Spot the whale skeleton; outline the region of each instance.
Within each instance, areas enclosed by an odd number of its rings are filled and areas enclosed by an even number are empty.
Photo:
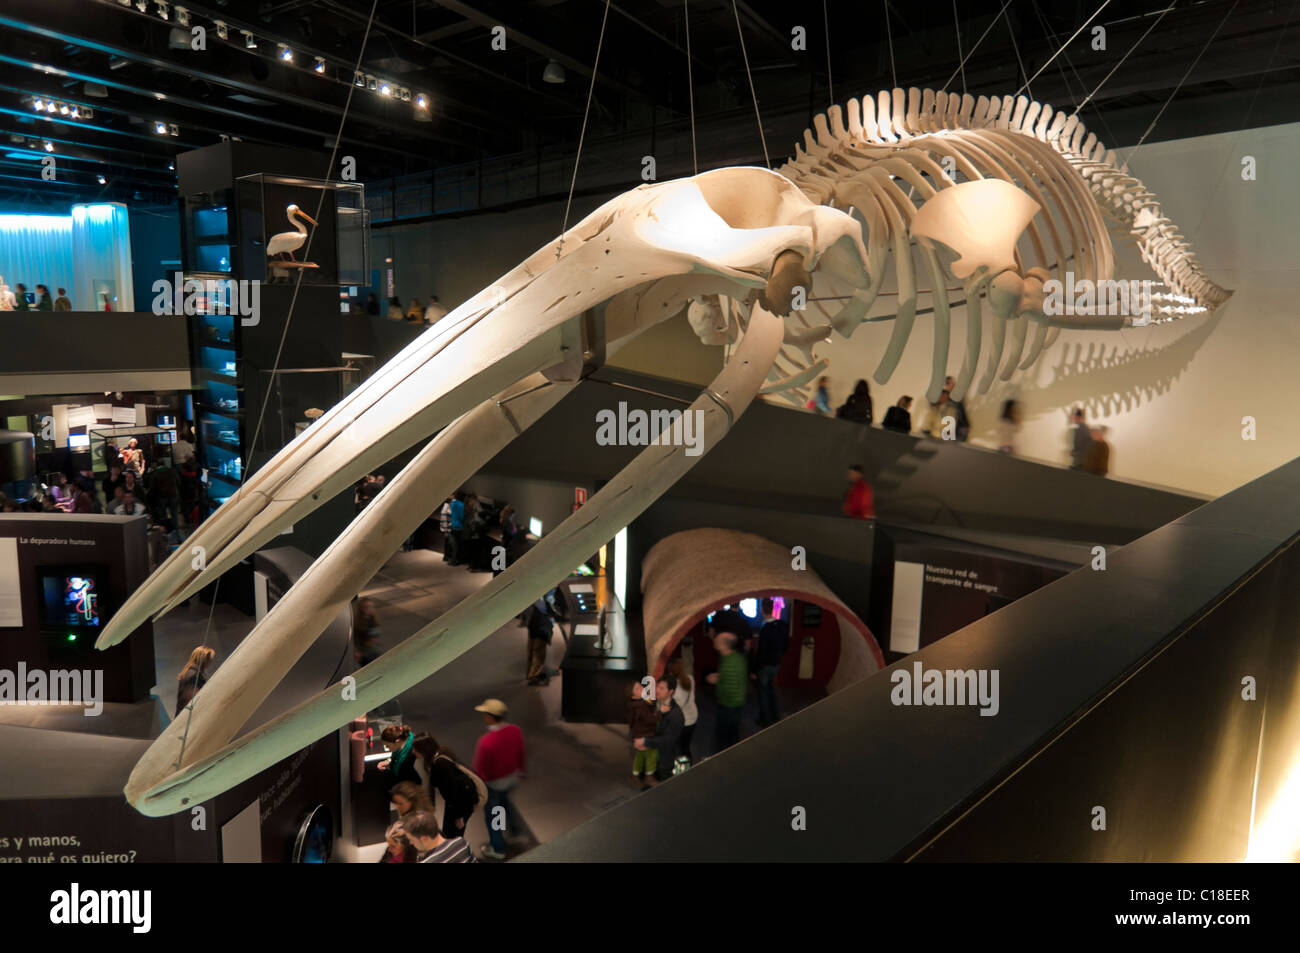
[[[882,384],[893,374],[915,321],[922,284],[932,290],[935,337],[929,398],[936,399],[948,364],[949,280],[959,281],[967,306],[966,350],[953,396],[962,397],[978,373],[983,310],[990,311],[993,338],[979,387],[1032,365],[1061,328],[1110,329],[1132,323],[1131,316],[1044,314],[1044,283],[1069,271],[1094,282],[1115,277],[1110,229],[1132,240],[1174,301],[1211,311],[1231,295],[1207,279],[1152,195],[1073,117],[1021,97],[986,98],[895,88],[819,115],[792,160],[776,171],[738,166],[633,189],[606,203],[422,334],[262,466],[151,575],[108,622],[96,645],[105,649],[182,603],[297,520],[397,453],[436,434],[260,621],[178,718],[163,731],[136,765],[124,790],[130,803],[147,816],[177,813],[230,789],[418,683],[505,624],[649,506],[697,461],[677,432],[647,447],[582,507],[483,588],[356,673],[236,739],[235,735],[304,652],[428,513],[616,351],[684,308],[703,340],[731,344],[724,367],[691,406],[706,448],[718,443],[759,392],[801,401],[803,387],[826,367],[813,348],[831,335],[847,337],[865,320],[892,266],[898,294],[892,334],[874,376]],[[812,322],[803,307],[815,279],[844,291],[835,307],[810,299],[825,321]],[[1161,303],[1161,319],[1187,313]]]

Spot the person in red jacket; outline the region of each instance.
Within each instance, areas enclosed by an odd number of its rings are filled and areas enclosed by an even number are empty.
[[[874,506],[874,496],[870,484],[865,480],[863,466],[854,464],[848,471],[848,477],[850,485],[845,495],[842,507],[844,514],[850,517],[858,519],[872,519],[876,517]]]
[[[520,726],[504,721],[509,708],[499,699],[488,699],[475,709],[483,715],[488,730],[477,741],[472,770],[483,779],[488,790],[485,811],[490,843],[482,847],[480,854],[494,860],[504,860],[506,855],[505,831],[517,833],[523,825],[508,797],[524,774],[525,764],[524,738]]]

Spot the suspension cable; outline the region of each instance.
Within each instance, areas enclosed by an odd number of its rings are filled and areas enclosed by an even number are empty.
[[[740,45],[751,92],[763,150],[765,163],[769,169],[771,164],[766,145],[759,107],[749,64],[737,8],[735,0],[732,0],[733,13],[737,27]]]

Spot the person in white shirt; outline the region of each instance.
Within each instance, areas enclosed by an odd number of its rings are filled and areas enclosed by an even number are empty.
[[[434,324],[448,313],[447,309],[441,305],[436,295],[431,295],[429,303],[425,309],[425,320],[426,324]]]
[[[687,648],[680,659],[673,664],[671,671],[677,682],[673,695],[673,699],[683,712],[684,724],[678,743],[678,756],[692,757],[690,745],[698,715],[696,700],[696,685],[690,671],[692,665],[688,663],[688,654],[691,650]]]
[[[123,493],[122,501],[113,511],[113,515],[134,516],[144,515],[146,511],[144,505],[136,501],[133,493],[129,491]]]
[[[15,309],[16,305],[16,298],[9,285],[5,283],[4,278],[0,275],[0,311],[11,311]]]

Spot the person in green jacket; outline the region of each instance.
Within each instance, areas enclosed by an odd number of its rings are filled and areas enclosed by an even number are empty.
[[[715,753],[720,752],[739,741],[741,718],[748,688],[748,665],[744,654],[738,650],[740,637],[733,632],[719,631],[714,639],[714,646],[719,656],[718,670],[705,678],[709,683],[715,685],[717,708],[715,723]]]

